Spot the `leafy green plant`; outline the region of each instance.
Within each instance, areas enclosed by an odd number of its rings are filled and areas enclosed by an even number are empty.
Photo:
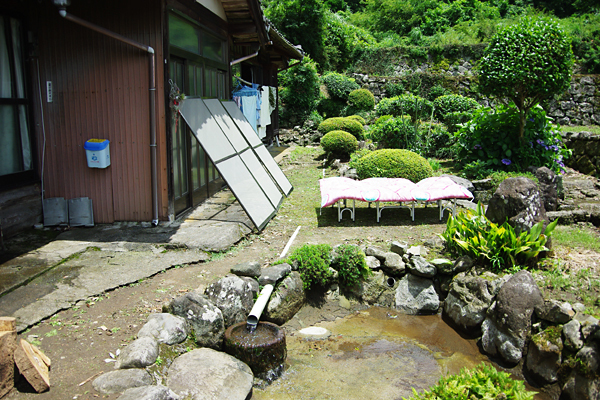
[[[526,144],[525,135],[525,127],[529,110],[544,100],[567,89],[571,81],[573,62],[573,54],[569,37],[554,19],[543,17],[523,18],[519,23],[509,26],[493,37],[479,65],[479,88],[483,93],[497,96],[511,100],[518,110],[518,137],[522,144]]]
[[[360,110],[369,111],[373,109],[375,105],[375,98],[373,94],[369,90],[365,89],[357,89],[349,93],[348,98],[348,102],[352,109]]]
[[[358,115],[354,114],[356,115],[351,115],[346,117],[346,118],[355,120],[361,124],[361,125],[365,125],[366,123],[365,118],[361,117],[363,116]]]
[[[544,110],[539,105],[528,112],[524,135],[525,145],[521,145],[518,134],[519,114],[514,106],[498,106],[495,111],[489,108],[481,108],[474,111],[472,119],[468,122],[455,134],[457,157],[463,165],[479,161],[478,169],[513,171],[524,171],[530,166],[545,166],[559,174],[564,168],[564,161],[571,153],[563,143],[559,127],[551,123]]]
[[[333,118],[329,118],[320,123],[318,127],[318,131],[323,134],[325,134],[335,130],[341,130],[349,133],[353,135],[358,139],[362,139],[364,132],[364,126],[355,119],[344,117],[335,117]]]
[[[455,94],[451,94],[438,97],[433,102],[435,110],[435,116],[443,122],[446,114],[453,112],[462,112],[471,111],[480,107],[478,102],[471,98]]]
[[[290,263],[297,262],[299,271],[303,282],[303,286],[305,290],[317,287],[325,287],[330,283],[333,277],[333,273],[329,270],[331,246],[327,244],[323,244],[313,245],[307,244],[293,251],[288,259]]]
[[[511,378],[509,373],[496,370],[493,366],[482,363],[472,369],[462,368],[459,374],[442,377],[436,385],[429,390],[419,393],[413,388],[413,395],[409,400],[475,400],[479,399],[486,400],[498,399],[513,400],[529,400],[534,398],[536,392],[531,391],[527,391],[523,381],[515,380]]]
[[[424,156],[442,158],[451,158],[453,154],[452,144],[453,140],[453,136],[451,136],[444,124],[431,122],[424,122],[418,125],[418,134],[420,138],[421,148],[420,154]]]
[[[339,130],[329,132],[322,137],[320,143],[324,150],[330,158],[333,157],[337,157],[348,158],[350,154],[357,150],[358,146],[358,142],[355,136],[347,132]]]
[[[517,235],[514,229],[507,221],[500,225],[491,222],[485,215],[483,206],[480,202],[475,211],[467,210],[449,217],[445,231],[440,236],[446,240],[447,249],[454,255],[467,255],[491,266],[493,271],[499,272],[520,265],[526,265],[537,261],[538,256],[549,249],[545,245],[552,232],[558,223],[558,219],[549,224],[544,231],[542,221],[533,226],[529,232],[525,231]]]
[[[352,286],[358,283],[362,279],[366,278],[371,272],[366,263],[364,252],[357,245],[342,244],[334,248],[333,254],[332,267],[338,271],[338,278],[341,285],[348,286]]]
[[[361,179],[376,177],[401,178],[408,179],[415,183],[432,175],[433,171],[426,159],[415,153],[408,150],[400,149],[382,149],[373,151],[358,159],[355,164],[358,176]]]

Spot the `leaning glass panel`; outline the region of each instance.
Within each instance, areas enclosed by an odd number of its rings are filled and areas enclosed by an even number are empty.
[[[248,169],[244,164],[239,156],[235,156],[223,161],[216,163],[217,168],[244,209],[252,221],[259,230],[263,229],[271,218],[275,215],[276,211],[263,191]]]
[[[218,99],[205,99],[204,101],[209,110],[214,117],[216,121],[235,149],[239,153],[250,147],[244,138],[238,128],[233,121]]]
[[[283,200],[283,196],[271,177],[257,158],[255,153],[250,148],[242,153],[240,155],[245,165],[251,172],[275,208],[279,208],[282,200]]]

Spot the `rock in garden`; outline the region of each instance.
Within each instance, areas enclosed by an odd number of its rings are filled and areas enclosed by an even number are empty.
[[[581,330],[581,325],[579,321],[574,319],[563,325],[563,330],[564,344],[569,350],[573,351],[577,351],[583,347],[584,343],[582,339]]]
[[[131,388],[152,385],[153,380],[149,373],[142,369],[120,369],[118,370],[109,372],[102,375],[95,379],[92,383],[94,389],[103,394],[119,393]]]
[[[391,244],[390,251],[398,254],[401,256],[406,255],[409,247],[407,243],[403,242],[393,241]]]
[[[255,261],[249,261],[251,262],[246,262],[238,264],[231,268],[230,272],[236,275],[241,276],[256,278],[261,275],[261,267],[259,263]]]
[[[391,276],[398,277],[404,274],[406,266],[402,259],[402,257],[396,253],[392,252],[385,252],[384,255],[384,260],[381,269],[387,274]]]
[[[261,274],[259,278],[259,284],[263,286],[269,284],[274,285],[282,280],[292,271],[292,267],[286,263],[279,264],[269,267],[263,269]]]
[[[368,256],[368,254],[365,258],[365,261],[368,267],[372,270],[377,269],[381,267],[381,263],[379,259],[374,256]]]
[[[228,275],[211,284],[206,288],[205,293],[209,300],[217,306],[222,312],[224,323],[226,328],[239,322],[245,321],[254,303],[253,290],[252,286],[248,284],[245,280],[235,275]]]
[[[495,275],[491,273],[487,273],[481,277],[468,274],[462,272],[455,276],[451,283],[449,292],[444,304],[444,316],[450,319],[454,325],[464,333],[472,337],[476,337],[480,335],[481,331],[481,325],[486,318],[486,314],[500,288],[507,279],[500,279]]]
[[[363,284],[362,300],[368,304],[377,305],[384,307],[394,307],[395,303],[395,290],[399,283],[393,278],[387,276],[381,271],[374,271],[372,275],[366,278]]]
[[[438,258],[440,259],[437,259],[429,260],[429,263],[433,265],[436,269],[439,274],[449,275],[453,275],[454,268],[454,264],[451,260]]]
[[[184,318],[167,313],[156,313],[150,315],[148,321],[138,333],[138,338],[145,337],[153,337],[160,343],[164,343],[170,345],[180,343],[186,340],[188,332],[187,323]]]
[[[561,354],[563,345],[560,336],[560,328],[554,327],[549,331],[543,331],[533,336],[529,342],[529,346],[526,361],[526,367],[529,372],[539,384],[544,385],[553,383],[558,380],[558,374],[562,359]]]
[[[222,345],[225,329],[223,316],[221,310],[213,303],[199,290],[195,290],[185,294],[185,295],[172,300],[171,302],[163,307],[163,311],[169,312],[182,317],[186,319],[198,345],[205,347],[220,349]]]
[[[156,360],[158,356],[158,342],[152,337],[142,337],[137,339],[124,348],[121,352],[115,365],[115,368],[125,369],[130,368],[143,368],[153,364]]]
[[[381,261],[385,261],[385,250],[380,247],[376,246],[370,246],[366,248],[365,253],[367,256],[371,256],[375,257]]]
[[[563,400],[597,400],[600,393],[600,380],[596,377],[592,377],[581,374],[577,371],[573,370],[568,377],[566,382],[563,386],[560,399]]]
[[[416,276],[411,274],[408,274],[399,281],[395,294],[395,308],[407,314],[413,315],[421,313],[432,313],[437,312],[440,302],[432,280]]]
[[[282,325],[293,317],[302,307],[306,300],[302,279],[296,270],[287,276],[277,287],[271,296],[263,315],[264,319],[279,325]]]
[[[518,234],[524,231],[529,231],[536,223],[548,220],[544,207],[541,194],[535,182],[530,179],[522,177],[508,178],[502,182],[490,200],[486,213],[486,217],[495,223],[502,224],[508,219],[508,223],[512,226]]]
[[[435,266],[431,264],[420,255],[413,255],[410,259],[409,263],[407,264],[407,268],[410,273],[417,276],[427,278],[433,278],[437,274],[437,270]]]
[[[457,184],[461,186],[471,192],[475,191],[475,186],[470,180],[460,177],[454,175],[444,174],[443,173],[442,177],[447,177],[449,178]]]
[[[127,389],[117,400],[180,400],[181,398],[168,388],[164,386],[160,385],[150,385]]]
[[[252,390],[253,374],[249,366],[233,357],[225,353],[205,348],[193,350],[182,355],[173,361],[168,371],[167,386],[180,396],[194,400],[244,400],[248,398]]]
[[[516,364],[521,360],[527,337],[531,331],[532,317],[535,308],[543,305],[543,297],[535,281],[529,272],[523,270],[512,276],[499,290],[495,301],[489,311],[482,325],[482,347],[487,354],[500,357],[509,364]]]
[[[563,324],[568,322],[574,317],[575,313],[571,306],[568,302],[562,302],[555,300],[551,299],[545,301],[543,305],[535,309],[536,314],[539,318],[552,323],[557,324]]]
[[[559,178],[553,171],[546,167],[541,167],[534,172],[538,180],[538,185],[542,194],[542,200],[546,211],[556,211],[558,207],[559,191]]]

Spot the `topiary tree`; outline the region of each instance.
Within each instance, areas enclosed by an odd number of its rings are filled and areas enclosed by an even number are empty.
[[[322,137],[320,143],[325,152],[330,156],[338,156],[342,158],[348,158],[351,153],[357,150],[358,146],[358,142],[355,136],[347,132],[339,130],[335,130],[329,132]]]
[[[382,149],[371,152],[355,161],[358,177],[364,179],[375,177],[400,178],[408,179],[416,183],[421,180],[432,176],[433,172],[432,168],[426,159],[411,151],[402,149]]]
[[[358,139],[362,139],[364,131],[364,127],[361,123],[354,119],[343,117],[337,117],[324,120],[318,127],[318,131],[323,134],[325,134],[335,130],[340,130],[345,131],[353,135]]]
[[[419,119],[430,119],[433,108],[433,104],[428,100],[412,94],[404,94],[396,97],[382,99],[375,108],[377,115],[381,116],[386,115],[400,116],[403,115],[410,115],[414,123]]]
[[[348,101],[348,97],[351,92],[360,88],[360,86],[356,83],[355,79],[335,72],[329,72],[324,75],[321,78],[322,83],[324,84],[331,99],[336,100],[340,100],[344,102]]]
[[[370,111],[374,108],[375,104],[375,98],[373,94],[369,90],[365,89],[357,89],[349,93],[348,98],[348,102],[353,109],[366,111]]]
[[[571,41],[555,20],[545,17],[523,18],[518,24],[508,27],[493,37],[480,62],[479,69],[479,80],[480,90],[485,94],[493,95],[508,99],[516,105],[520,116],[519,137],[523,142],[523,137],[527,112],[541,101],[561,92],[567,88],[571,80],[573,63],[573,53],[571,47]]]

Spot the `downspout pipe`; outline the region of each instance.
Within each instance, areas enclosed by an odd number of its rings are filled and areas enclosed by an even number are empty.
[[[149,90],[150,106],[149,104],[150,122],[150,139],[151,161],[152,208],[153,216],[152,225],[157,226],[159,222],[158,215],[158,195],[157,160],[157,153],[156,149],[157,145],[156,122],[156,71],[155,50],[150,46],[135,41],[116,33],[87,21],[68,13],[65,8],[59,8],[59,15],[70,21],[127,44],[148,53],[149,67],[149,77],[150,81]]]

